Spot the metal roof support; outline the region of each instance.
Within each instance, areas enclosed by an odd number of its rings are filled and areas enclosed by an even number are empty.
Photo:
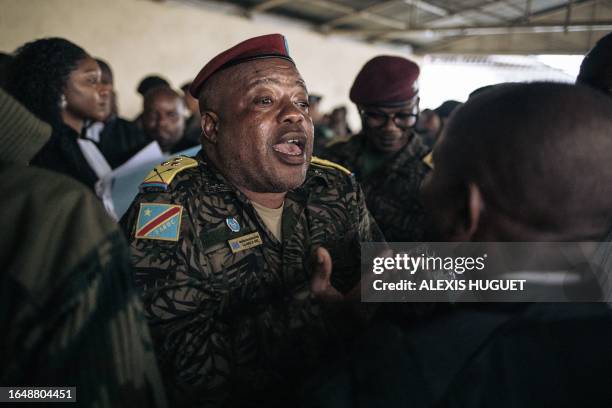
[[[595,20],[595,18],[597,15],[599,0],[595,0],[591,12],[591,19]],[[586,49],[590,49],[593,45],[593,32],[591,29],[588,36]]]
[[[407,24],[401,20],[393,19],[375,14],[387,8],[397,4],[405,4],[439,16],[445,16],[449,14],[447,10],[422,0],[389,0],[365,8],[361,10],[353,9],[351,12],[322,24],[319,28],[323,31],[329,31],[334,27],[347,22],[360,18],[368,19],[377,22],[385,21],[382,25],[396,25],[397,23],[402,24],[407,28]]]
[[[532,0],[526,0],[525,15],[524,19],[526,23],[529,23],[531,15],[532,4]]]
[[[360,10],[354,9],[340,17],[330,20],[319,26],[319,30],[326,32],[330,31],[334,27],[354,20],[360,18],[369,18],[366,16],[374,14],[387,8],[393,5],[398,3],[398,0],[390,0],[370,6]],[[405,26],[405,24],[399,20],[393,20],[393,24],[399,23]]]
[[[440,18],[427,22],[428,25],[435,24],[444,24],[451,21],[456,17],[469,12],[477,12],[497,19],[503,21],[507,21],[502,18],[492,13],[481,10],[485,7],[489,7],[497,5],[511,5],[505,0],[493,1],[489,0],[484,3],[481,3],[475,6],[470,7],[452,12],[447,11],[445,15],[440,15]],[[383,40],[386,36],[385,32],[374,36],[368,37],[369,40]],[[410,0],[406,0],[406,2],[410,2]]]
[[[290,2],[292,0],[267,0],[248,8],[247,9],[246,11],[250,13],[255,12],[263,12],[277,7]]]
[[[465,13],[474,12],[484,13],[491,16],[491,14],[483,11],[482,9],[486,7],[494,7],[497,5],[508,5],[507,1],[503,0],[497,1],[487,1],[474,6],[458,10],[443,17],[432,21],[428,22],[428,24],[444,24],[450,21],[454,18],[460,16]],[[495,16],[493,17],[499,18],[499,16]]]
[[[554,23],[536,23],[495,26],[460,26],[437,28],[415,28],[400,30],[341,30],[337,29],[332,31],[333,34],[348,35],[358,35],[375,36],[381,34],[388,36],[399,35],[426,35],[430,36],[434,35],[445,36],[472,36],[497,35],[523,33],[554,33],[568,31],[572,32],[595,31],[608,31],[612,30],[612,21],[589,21],[585,22],[576,22],[568,24]]]
[[[387,7],[396,2],[395,0],[374,5],[361,10],[356,9],[326,0],[309,0],[310,4],[336,11],[345,14],[345,15],[329,21],[323,24],[319,27],[321,31],[328,32],[335,26],[359,18],[365,19],[381,25],[398,29],[406,28],[406,25],[403,21],[390,18],[375,14],[375,12]]]
[[[456,38],[451,38],[440,41],[435,44],[422,48],[422,53],[435,52],[442,47],[446,47],[456,42],[460,42],[466,40],[466,37],[460,37]],[[559,6],[555,6],[548,9],[542,10],[534,13],[530,13],[529,18],[529,22],[531,22],[535,19],[548,17],[565,9],[566,5],[561,5]],[[593,3],[597,4],[598,0],[582,0],[578,1],[574,0],[574,8],[579,7],[587,7]],[[598,26],[593,26],[581,31],[605,31],[609,30],[606,25],[600,26],[603,30],[598,30]],[[521,24],[520,18],[510,23],[511,24]],[[597,24],[597,20],[592,20],[592,24]],[[568,29],[568,31],[573,31],[572,29]]]
[[[568,27],[571,21],[571,16],[572,10],[573,0],[569,0],[567,6],[566,11],[565,22],[565,26]],[[569,31],[565,30],[565,34],[566,33]]]
[[[246,17],[251,18],[254,13],[265,12],[272,9],[283,5],[290,2],[292,0],[267,0],[249,7],[241,7],[243,13]]]
[[[442,17],[449,15],[450,13],[449,11],[443,8],[427,2],[419,0],[403,0],[402,3],[414,6],[419,9],[432,14]]]

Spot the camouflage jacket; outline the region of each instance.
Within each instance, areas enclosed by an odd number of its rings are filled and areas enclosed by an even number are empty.
[[[282,218],[282,242],[278,241],[266,227],[246,196],[231,186],[199,153],[192,166],[178,173],[165,191],[146,191],[138,195],[121,222],[130,243],[137,284],[142,290],[144,302],[170,398],[175,403],[193,406],[244,405],[246,398],[257,407],[273,394],[279,401],[294,394],[292,386],[300,381],[299,376],[316,367],[329,351],[338,352],[337,326],[309,294],[310,273],[309,255],[318,245],[329,249],[334,263],[332,283],[341,290],[348,290],[358,281],[360,241],[381,241],[382,235],[365,207],[363,194],[351,175],[331,167],[311,165],[303,185],[287,193]],[[162,232],[151,231],[145,214],[152,204],[173,205],[180,209],[180,216],[159,223]],[[164,235],[165,240],[144,238],[151,237]],[[171,231],[163,230],[165,222]]]
[[[0,243],[0,261],[3,266],[0,281],[2,305],[0,315],[0,383],[4,386],[75,386],[78,404],[65,404],[86,407],[166,407],[162,381],[157,365],[150,336],[139,297],[133,286],[127,245],[119,228],[107,217],[99,200],[80,183],[63,175],[32,167],[0,163],[0,176],[6,196],[0,205],[4,218]]]
[[[338,163],[354,172],[366,196],[367,206],[383,233],[388,242],[412,242],[426,240],[426,228],[427,223],[424,209],[419,199],[419,189],[422,181],[431,168],[422,160],[429,154],[429,149],[416,134],[407,145],[382,166],[367,176],[361,176],[365,161],[366,141],[364,134],[358,134],[347,141],[334,144],[329,147],[324,157]]]

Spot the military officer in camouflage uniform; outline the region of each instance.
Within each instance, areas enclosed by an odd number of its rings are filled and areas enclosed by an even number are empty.
[[[418,198],[419,185],[429,170],[428,160],[429,149],[414,131],[418,113],[418,94],[417,81],[420,68],[414,63],[404,58],[392,56],[378,56],[366,63],[356,78],[350,93],[351,100],[357,105],[362,121],[362,132],[347,141],[333,144],[323,156],[348,168],[354,172],[366,195],[367,205],[386,238],[390,242],[408,242],[425,240],[426,225],[424,210]]]
[[[250,39],[213,58],[199,73],[189,91],[199,99],[204,149],[194,158],[180,157],[155,168],[142,184],[141,191],[122,222],[131,245],[137,285],[141,287],[162,370],[174,406],[295,406],[296,385],[322,361],[343,348],[337,311],[333,304],[321,302],[321,298],[343,299],[359,281],[359,242],[382,240],[382,235],[366,208],[363,193],[349,172],[335,164],[312,158],[313,126],[308,111],[308,96],[305,85],[288,53],[283,35],[274,34]],[[313,269],[321,279],[310,282]]]

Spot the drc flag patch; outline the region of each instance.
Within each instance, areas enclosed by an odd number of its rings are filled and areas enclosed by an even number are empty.
[[[149,239],[171,241],[178,241],[183,207],[179,205],[145,203],[141,203],[137,221],[135,239]]]

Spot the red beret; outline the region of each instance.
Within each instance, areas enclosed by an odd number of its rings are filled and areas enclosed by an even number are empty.
[[[289,55],[287,42],[284,36],[280,34],[271,34],[252,38],[240,43],[216,56],[203,67],[191,84],[189,91],[193,97],[198,98],[203,83],[215,73],[221,70],[240,63],[256,59],[271,58],[282,58],[293,62]]]
[[[407,59],[395,56],[377,56],[366,63],[358,74],[352,86],[350,93],[350,99],[355,103],[361,105],[394,105],[404,103],[408,101],[418,94],[418,86],[417,81],[420,71],[418,65]]]

